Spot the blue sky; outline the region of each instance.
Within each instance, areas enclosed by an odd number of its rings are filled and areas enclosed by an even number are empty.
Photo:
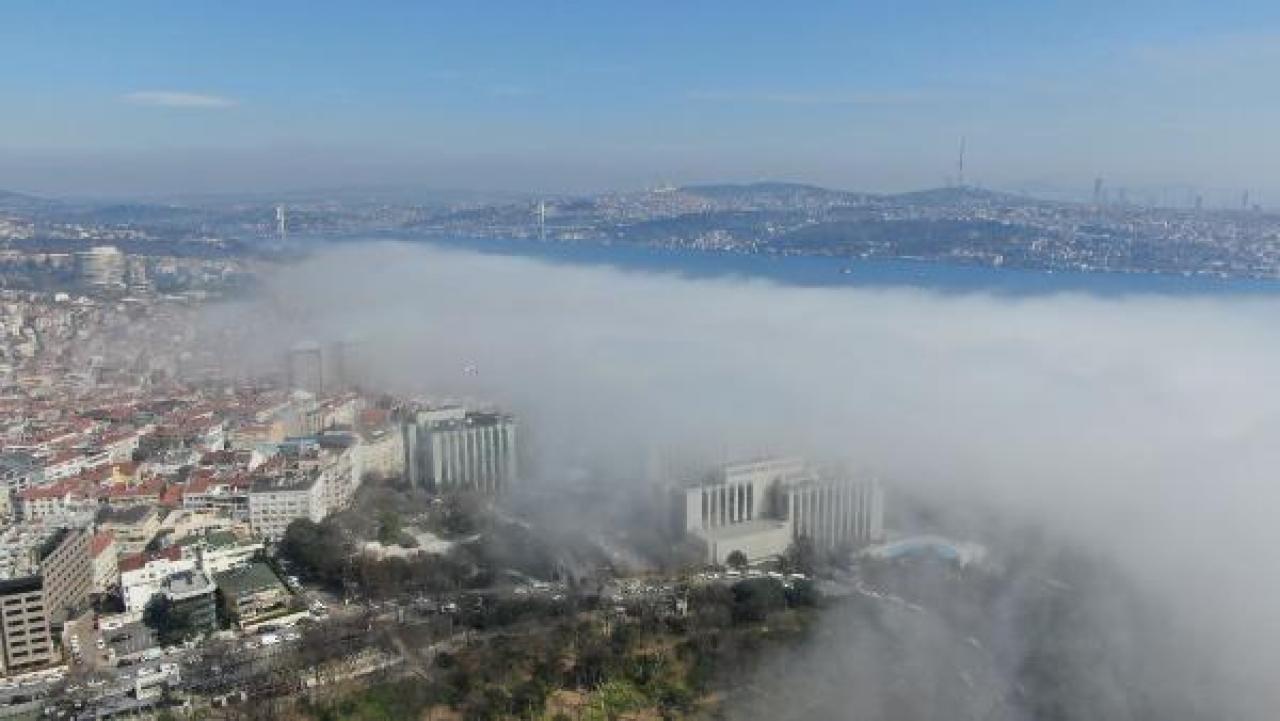
[[[951,173],[959,137],[968,138],[968,178],[994,187],[1086,188],[1096,174],[1130,187],[1194,186],[1211,197],[1249,186],[1259,199],[1280,198],[1280,181],[1271,178],[1280,158],[1280,3],[1103,3],[956,2],[852,3],[703,2],[637,3],[487,2],[451,3],[207,2],[10,2],[0,23],[0,187],[56,193],[146,193],[383,184],[549,190],[638,187],[656,182],[782,178],[873,190],[937,186]]]

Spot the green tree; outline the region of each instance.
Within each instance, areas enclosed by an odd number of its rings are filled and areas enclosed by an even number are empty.
[[[457,492],[446,496],[442,512],[440,528],[447,537],[454,537],[470,535],[479,529],[479,522],[482,508],[480,501],[472,495],[467,493]]]
[[[279,546],[279,554],[290,562],[301,575],[333,587],[341,586],[348,557],[340,528],[327,521],[318,524],[306,519],[297,519],[288,526]]]
[[[729,553],[726,559],[727,564],[732,568],[739,570],[742,570],[746,568],[748,564],[748,560],[745,553],[740,550],[734,550]]]
[[[238,615],[232,610],[227,598],[222,589],[218,588],[215,592],[215,611],[218,624],[220,628],[227,629],[238,623],[239,619]]]
[[[398,542],[403,531],[403,525],[399,514],[392,510],[385,510],[379,516],[378,541],[384,545],[392,545]]]
[[[782,584],[773,579],[762,578],[742,581],[732,586],[733,600],[732,616],[735,623],[748,623],[765,621],[770,612],[785,608],[786,600]]]
[[[816,607],[820,600],[820,595],[815,584],[809,580],[796,580],[786,592],[786,599],[789,606],[794,607]]]
[[[794,573],[813,574],[817,566],[817,552],[811,539],[805,536],[800,536],[787,549],[782,559],[782,564],[785,570]]]

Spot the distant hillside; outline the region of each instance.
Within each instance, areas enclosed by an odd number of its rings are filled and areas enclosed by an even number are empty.
[[[0,211],[23,214],[43,212],[58,207],[60,203],[54,200],[46,199],[15,192],[0,190]]]
[[[840,190],[835,190],[807,184],[780,182],[758,182],[745,184],[715,184],[686,186],[679,189],[683,193],[721,203],[748,203],[801,206],[818,204],[827,205],[860,203],[871,197],[867,194]]]
[[[1038,237],[1036,230],[1027,226],[984,220],[950,219],[903,219],[884,221],[827,222],[813,224],[789,233],[776,240],[776,246],[783,249],[853,256],[875,256],[879,255],[925,257],[947,256],[959,250],[979,254],[993,254],[1008,253],[1015,244],[1023,244]]]
[[[1030,197],[966,186],[960,187],[945,187],[914,191],[892,195],[888,199],[903,204],[937,206],[994,204],[1003,205],[1019,205],[1038,204],[1043,202]]]

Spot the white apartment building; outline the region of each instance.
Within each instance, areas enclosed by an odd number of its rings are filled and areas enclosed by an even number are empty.
[[[345,434],[324,434],[319,437],[322,450],[319,455],[319,465],[324,491],[324,505],[326,513],[332,513],[347,507],[353,501],[361,481],[362,475],[361,447],[356,436]]]
[[[257,554],[264,549],[264,544],[259,540],[242,538],[231,532],[225,531],[211,531],[206,533],[186,538],[179,542],[184,558],[195,560],[199,568],[211,575],[249,564]]]
[[[203,511],[221,513],[233,518],[245,518],[248,514],[249,506],[250,484],[216,479],[202,478],[190,483],[184,491],[182,501],[184,510],[196,512]]]
[[[394,428],[387,429],[383,428],[363,434],[360,439],[359,449],[362,475],[366,473],[377,478],[388,478],[399,476],[405,472],[404,434],[395,432]]]
[[[148,560],[140,567],[120,571],[121,590],[126,609],[129,613],[141,613],[154,595],[160,591],[165,580],[176,574],[196,570],[197,566],[195,560],[179,558],[159,557]]]
[[[255,534],[268,541],[276,541],[282,538],[289,524],[296,519],[307,518],[314,522],[320,522],[326,515],[324,478],[319,472],[305,472],[285,476],[256,480],[249,496],[249,509],[250,527]]]

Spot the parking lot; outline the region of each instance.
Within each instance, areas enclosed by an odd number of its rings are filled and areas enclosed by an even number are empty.
[[[92,615],[87,614],[66,624],[64,632],[64,640],[67,646],[70,661],[75,665],[90,670],[97,669],[107,664],[106,651],[105,645],[99,646],[100,635],[93,627]]]

